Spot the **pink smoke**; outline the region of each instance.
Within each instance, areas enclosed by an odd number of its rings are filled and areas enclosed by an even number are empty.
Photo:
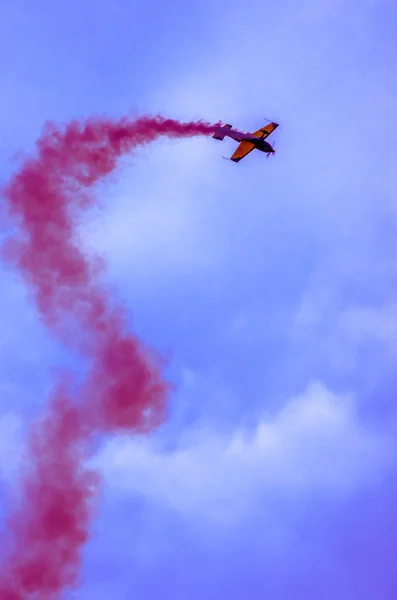
[[[5,560],[0,568],[0,600],[24,600],[30,597],[40,600],[56,599],[64,589],[77,586],[82,547],[88,539],[99,481],[97,474],[84,468],[83,464],[89,455],[93,435],[108,432],[126,431],[147,432],[160,425],[165,419],[170,386],[162,378],[160,358],[145,348],[137,338],[127,330],[126,319],[122,309],[113,307],[107,290],[99,279],[102,264],[97,257],[87,258],[78,247],[75,230],[81,211],[95,203],[92,186],[115,168],[120,156],[161,136],[179,138],[212,134],[217,126],[204,122],[181,122],[157,116],[112,122],[105,119],[92,119],[83,124],[72,122],[63,131],[49,124],[37,144],[37,157],[27,159],[5,188],[3,194],[10,214],[17,219],[18,233],[4,247],[4,258],[17,268],[30,289],[43,320],[53,333],[83,354],[89,365],[87,377],[78,394],[71,394],[71,375],[60,379],[54,389],[45,414],[33,424],[28,441],[21,481],[19,506],[14,507],[8,518],[10,541]]]

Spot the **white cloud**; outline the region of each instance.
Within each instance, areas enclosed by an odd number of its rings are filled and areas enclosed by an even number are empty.
[[[133,158],[123,157],[123,177],[109,182],[109,191],[101,190],[99,197],[104,208],[99,218],[84,225],[84,239],[108,258],[111,268],[122,274],[128,273],[129,283],[151,279],[157,283],[162,274],[168,277],[185,271],[214,268],[222,259],[222,225],[225,221],[219,209],[219,200],[217,192],[231,174],[221,155],[235,148],[235,143],[229,141],[223,144],[206,137],[183,140],[170,140],[162,138],[146,148],[138,148]],[[229,99],[225,106],[225,90],[233,69],[223,64],[219,72],[217,58],[210,63],[202,67],[202,61],[188,76],[184,73],[157,90],[144,109],[151,114],[161,113],[165,116],[187,121],[201,119],[217,121],[224,118],[236,107],[232,94],[227,94]]]
[[[294,341],[298,343],[307,359],[309,354],[318,359],[326,356],[328,365],[340,371],[352,370],[360,366],[358,359],[362,349],[371,350],[375,356],[381,348],[381,359],[374,367],[372,375],[376,378],[390,366],[390,361],[395,361],[397,348],[397,304],[393,302],[381,304],[377,302],[352,302],[349,298],[349,294],[343,291],[346,281],[364,287],[368,280],[368,273],[371,273],[370,281],[378,280],[384,283],[393,279],[394,264],[388,271],[371,257],[364,256],[361,260],[350,261],[348,256],[343,264],[336,261],[328,268],[324,266],[323,270],[317,270],[303,296],[295,317],[292,332]]]
[[[266,502],[266,498],[281,494],[298,499],[302,494],[319,493],[338,496],[352,493],[363,486],[375,483],[392,462],[392,448],[389,438],[384,438],[368,430],[358,420],[351,397],[333,395],[320,384],[312,384],[304,395],[294,398],[273,418],[263,417],[254,431],[239,429],[229,436],[204,428],[188,431],[180,438],[177,449],[171,452],[164,452],[154,440],[118,438],[108,442],[93,461],[104,474],[108,484],[127,494],[139,494],[150,503],[158,503],[185,515],[194,515],[222,521],[233,520],[247,514],[253,503]]]
[[[158,281],[160,275],[168,276],[193,269],[211,268],[222,258],[219,249],[217,225],[219,221],[213,214],[218,209],[213,192],[217,184],[216,179],[219,174],[214,165],[221,160],[219,155],[215,157],[216,149],[208,139],[194,139],[177,141],[161,140],[142,155],[136,157],[136,166],[124,171],[123,180],[101,197],[101,204],[106,205],[99,218],[84,226],[84,242],[92,246],[108,259],[111,267],[118,273],[127,273],[130,283],[137,279]]]

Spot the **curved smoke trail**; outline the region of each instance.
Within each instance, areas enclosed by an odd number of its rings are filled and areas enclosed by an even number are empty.
[[[169,386],[163,379],[158,358],[147,350],[128,329],[122,309],[113,307],[107,290],[100,280],[99,262],[84,255],[78,246],[75,231],[80,211],[94,204],[93,185],[114,169],[120,156],[161,136],[178,138],[212,134],[217,126],[203,122],[180,122],[160,117],[143,117],[135,120],[122,119],[115,122],[104,119],[93,119],[84,123],[72,122],[64,131],[48,124],[37,144],[37,156],[26,160],[3,191],[9,213],[17,220],[17,233],[4,247],[4,258],[17,268],[32,292],[41,317],[53,333],[83,354],[89,365],[88,374],[77,395],[67,377],[60,378],[50,398],[46,412],[31,428],[21,481],[19,506],[12,509],[7,521],[10,537],[10,544],[0,570],[0,600],[48,600],[58,598],[65,589],[77,586],[82,547],[88,539],[98,481],[97,474],[83,467],[94,435],[119,431],[146,432],[158,426],[165,419]]]

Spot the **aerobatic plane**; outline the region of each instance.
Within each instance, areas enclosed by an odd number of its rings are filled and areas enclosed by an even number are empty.
[[[275,154],[274,148],[265,140],[280,124],[273,122],[269,122],[266,126],[253,133],[243,133],[232,129],[232,125],[226,124],[221,127],[218,127],[212,138],[223,141],[224,137],[229,137],[240,143],[229,160],[237,163],[247,156],[252,150],[256,149],[267,154],[267,158],[271,154]]]

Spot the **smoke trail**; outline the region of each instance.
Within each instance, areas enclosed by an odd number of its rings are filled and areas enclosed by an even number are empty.
[[[4,247],[4,258],[18,269],[31,291],[44,322],[54,334],[80,352],[89,363],[88,375],[79,392],[71,393],[70,381],[64,378],[55,387],[46,413],[31,429],[21,482],[20,505],[11,512],[8,521],[11,542],[0,570],[0,600],[22,600],[30,597],[40,600],[57,599],[62,591],[77,584],[81,550],[88,537],[99,482],[96,474],[84,469],[82,464],[89,454],[92,436],[106,432],[128,431],[147,432],[161,424],[165,418],[169,387],[162,377],[160,360],[127,331],[125,316],[121,308],[113,307],[108,292],[100,280],[102,263],[95,257],[88,259],[78,247],[75,231],[80,211],[94,204],[93,185],[114,169],[120,156],[161,136],[178,138],[212,134],[217,126],[202,122],[183,123],[158,116],[113,122],[105,119],[92,119],[83,124],[73,122],[63,131],[49,124],[37,144],[38,156],[25,161],[3,192],[10,214],[16,218],[19,226],[17,233]]]

